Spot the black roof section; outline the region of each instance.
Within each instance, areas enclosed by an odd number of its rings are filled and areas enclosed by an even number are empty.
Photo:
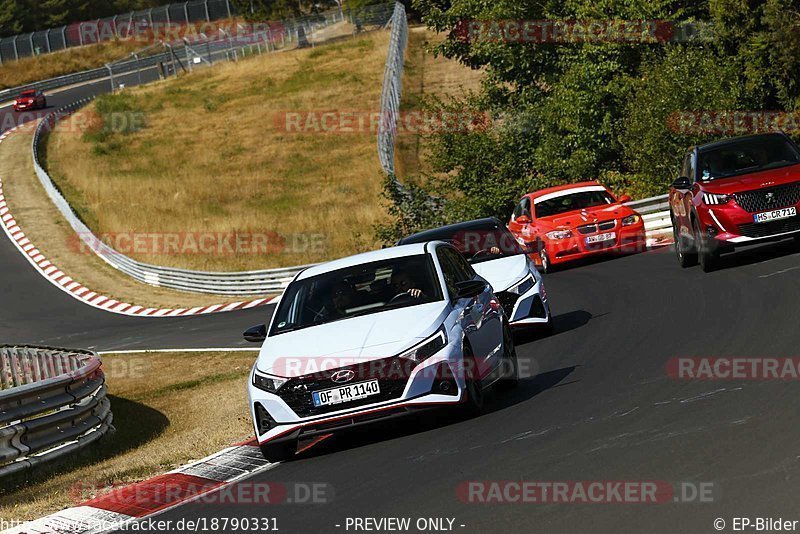
[[[442,240],[446,240],[450,238],[458,232],[481,230],[491,230],[506,229],[505,225],[497,218],[492,217],[457,223],[427,230],[404,237],[397,242],[397,246],[402,245]]]
[[[759,139],[762,139],[766,137],[780,137],[788,140],[788,136],[782,132],[769,132],[767,133],[755,134],[751,135],[734,137],[723,139],[692,147],[688,150],[696,149],[700,152],[742,142]]]

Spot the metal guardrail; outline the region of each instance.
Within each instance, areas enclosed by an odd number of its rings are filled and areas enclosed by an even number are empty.
[[[113,429],[110,402],[106,395],[105,378],[101,368],[101,360],[94,352],[40,347],[2,345],[0,349],[0,477],[9,475],[68,454],[95,441]]]
[[[80,46],[118,39],[127,39],[133,34],[150,31],[165,25],[181,25],[225,19],[237,14],[235,7],[229,0],[191,0],[186,2],[169,4],[157,7],[89,21],[79,22],[65,26],[7,37],[0,39],[0,64],[26,57],[41,55]]]
[[[648,239],[657,240],[663,240],[672,236],[672,226],[669,209],[668,194],[631,202],[625,204],[640,213],[644,221],[646,232]]]
[[[154,44],[162,50],[155,54],[134,54],[99,68],[62,76],[0,91],[0,102],[10,101],[26,90],[41,90],[46,91],[105,78],[111,76],[113,89],[113,77],[138,72],[155,66],[159,63],[172,63],[172,74],[178,73],[174,63],[197,58],[212,63],[216,54],[227,60],[236,59],[256,49],[261,53],[261,46],[267,53],[282,48],[289,44],[307,41],[308,46],[314,46],[317,42],[312,38],[315,31],[345,20],[362,25],[385,25],[392,13],[392,4],[379,4],[356,10],[334,10],[316,15],[254,25],[255,32],[222,36],[224,29],[218,35],[188,44],[182,41]],[[191,68],[190,64],[184,67]]]

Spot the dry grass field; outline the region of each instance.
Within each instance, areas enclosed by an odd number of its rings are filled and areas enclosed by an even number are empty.
[[[257,355],[247,352],[226,353],[161,353],[106,355],[103,359],[116,432],[68,458],[4,481],[0,493],[0,518],[7,520],[30,520],[76,504],[111,488],[149,478],[214,453],[234,443],[243,441],[253,434],[246,398],[247,375]]]
[[[34,172],[30,152],[33,123],[11,135],[0,146],[0,166],[3,170],[3,188],[9,208],[23,231],[30,240],[50,261],[77,281],[96,292],[124,302],[147,307],[176,309],[238,301],[243,299],[165,289],[143,284],[116,270],[90,251],[78,247],[78,237],[50,200]]]
[[[98,44],[72,48],[40,56],[23,58],[18,61],[7,62],[0,66],[0,89],[12,87],[73,73],[100,67],[107,63],[126,56],[143,47],[142,43],[131,41],[111,41]]]
[[[383,31],[315,48],[277,53],[199,70],[185,76],[107,97],[99,109],[122,110],[123,115],[141,117],[145,126],[133,132],[86,136],[66,122],[51,136],[47,147],[50,173],[83,219],[97,233],[203,234],[256,236],[271,243],[266,253],[236,250],[240,253],[164,253],[161,249],[123,250],[139,260],[162,265],[204,270],[234,271],[296,265],[332,259],[376,247],[371,227],[385,217],[380,201],[381,179],[375,144],[375,132],[366,127],[355,133],[332,132],[305,122],[309,112],[319,119],[321,112],[372,112],[379,109],[380,90],[389,35]],[[304,117],[298,129],[287,118],[287,112]],[[91,116],[98,110],[96,102],[87,113]]]

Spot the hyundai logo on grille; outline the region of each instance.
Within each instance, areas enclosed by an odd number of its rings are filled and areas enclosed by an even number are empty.
[[[331,376],[331,380],[337,383],[343,383],[348,382],[353,379],[355,375],[354,371],[350,370],[343,370],[335,372]]]

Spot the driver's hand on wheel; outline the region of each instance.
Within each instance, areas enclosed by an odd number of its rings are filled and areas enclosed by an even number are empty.
[[[415,288],[411,289],[410,288],[407,292],[411,297],[415,298],[419,298],[423,296],[423,292],[419,289]]]
[[[493,255],[497,255],[501,253],[500,249],[499,248],[495,246],[496,247],[491,247],[490,252]]]

